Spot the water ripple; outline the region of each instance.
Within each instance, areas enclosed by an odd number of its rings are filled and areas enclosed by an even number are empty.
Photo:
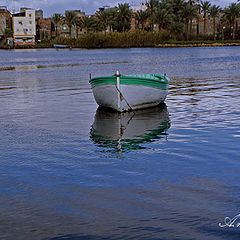
[[[208,239],[213,240],[238,239],[238,229],[219,228],[218,224],[226,217],[233,217],[239,214],[239,177],[240,96],[239,92],[240,70],[238,66],[240,60],[239,47],[225,47],[221,48],[117,49],[58,51],[49,49],[35,50],[1,51],[0,73],[0,189],[0,230],[2,239],[39,239],[43,240],[66,239],[159,239],[167,240],[182,239]],[[124,74],[166,72],[171,78],[169,93],[166,104],[157,108],[140,111],[132,117],[131,113],[123,115],[115,113],[108,113],[97,108],[89,84],[89,72],[92,76],[111,75],[117,70]]]

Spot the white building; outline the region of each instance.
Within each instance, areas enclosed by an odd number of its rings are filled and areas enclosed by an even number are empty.
[[[132,5],[131,8],[134,13],[136,13],[138,11],[146,11],[147,9],[147,7],[145,3],[143,3],[136,5]]]
[[[14,41],[15,45],[34,45],[35,43],[36,30],[35,15],[35,10],[26,8],[24,9],[20,9],[23,10],[19,13],[15,14],[13,14],[13,33]]]

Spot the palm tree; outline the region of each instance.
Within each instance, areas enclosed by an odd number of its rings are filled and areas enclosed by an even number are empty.
[[[186,37],[188,41],[189,32],[191,36],[192,30],[192,20],[195,18],[197,18],[198,12],[197,6],[192,4],[193,3],[186,3],[185,2],[184,7],[182,15],[183,13],[183,19],[186,26]],[[189,23],[190,25],[190,31],[189,28]]]
[[[95,16],[96,16],[97,26],[98,24],[98,29],[101,31],[106,31],[108,26],[109,26],[109,15],[107,11],[108,10],[101,10],[97,12]]]
[[[214,5],[210,7],[210,11],[209,11],[211,18],[212,16],[213,22],[213,30],[214,40],[216,40],[216,19],[219,15],[221,9],[220,6]]]
[[[53,14],[52,19],[52,21],[54,25],[56,33],[56,38],[58,35],[58,27],[60,23],[62,20],[62,15],[58,13],[54,13],[56,14]]]
[[[118,23],[118,30],[122,32],[124,32],[129,29],[130,29],[131,20],[132,14],[132,12],[130,8],[129,4],[125,3],[123,4],[118,4],[117,13],[116,19]]]
[[[83,25],[85,29],[89,32],[89,31],[93,31],[93,32],[97,30],[97,24],[96,17],[94,16],[85,16],[83,19]]]
[[[185,0],[162,0],[162,3],[161,1],[160,6],[164,6],[165,9],[165,7],[171,12],[172,16],[172,22],[170,26],[170,29],[172,33],[178,37],[182,35],[184,26],[184,19],[183,14],[184,10]]]
[[[169,3],[169,7],[171,8],[172,12],[174,15],[175,21],[179,23],[183,22],[183,14],[185,3],[185,1],[183,0],[170,0]]]
[[[136,18],[138,29],[140,24],[141,26],[142,31],[144,29],[144,25],[148,17],[148,15],[146,11],[140,10],[135,14],[135,20]]]
[[[7,28],[5,28],[3,34],[3,38],[6,39],[13,36],[13,33],[11,29]]]
[[[146,7],[147,7],[146,11],[148,15],[150,23],[150,30],[153,31],[154,14],[156,12],[159,2],[159,0],[148,0],[146,3]]]
[[[211,4],[209,1],[201,1],[200,4],[203,15],[204,21],[204,34],[206,34],[206,24],[207,18]]]
[[[117,20],[119,12],[119,11],[118,7],[114,7],[116,8],[113,8],[105,10],[107,15],[107,19],[109,31],[111,32],[117,30],[118,30],[118,18]]]
[[[76,28],[76,37],[78,40],[79,27],[81,30],[84,26],[84,21],[82,16],[78,17],[77,17],[74,22],[74,24]]]
[[[228,22],[229,24],[229,25],[233,40],[235,40],[236,21],[236,17],[237,19],[240,15],[240,5],[236,3],[231,3],[228,7],[224,9],[224,16]]]
[[[171,24],[173,21],[173,16],[171,12],[167,7],[162,7],[164,6],[159,5],[155,12],[154,17],[154,22],[158,24],[158,26],[159,30],[163,29],[167,29]]]
[[[73,11],[66,11],[65,14],[65,21],[68,26],[69,30],[69,35],[71,38],[72,34],[71,36],[72,30],[72,26],[75,25],[76,19],[77,17],[75,12]]]
[[[3,34],[3,38],[2,41],[3,45],[7,45],[7,39],[13,36],[13,33],[11,29],[7,28],[5,28],[2,33]]]
[[[4,29],[3,30],[3,26],[0,25],[0,33],[3,33]],[[3,13],[0,12],[0,19],[4,16]]]
[[[197,27],[196,32],[198,36],[200,32],[200,30],[199,32],[200,27],[200,23],[199,19],[200,21],[201,11],[201,7],[200,0],[195,0],[197,1],[194,1],[197,11]]]
[[[199,34],[199,17],[200,11],[199,0],[188,0],[188,4],[192,6],[193,7],[194,7],[193,13],[193,17],[190,17],[190,34],[192,34],[192,29],[193,19],[196,19],[197,21],[197,34]]]

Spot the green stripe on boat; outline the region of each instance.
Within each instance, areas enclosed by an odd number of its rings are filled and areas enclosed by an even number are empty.
[[[139,75],[126,75],[120,76],[120,81],[121,85],[139,85],[148,87],[157,88],[163,90],[167,90],[169,81],[168,80],[165,76],[158,74],[143,74]],[[90,83],[92,87],[93,88],[97,86],[104,85],[116,85],[116,77],[114,76],[108,76],[104,77],[100,77],[94,78],[90,80]]]

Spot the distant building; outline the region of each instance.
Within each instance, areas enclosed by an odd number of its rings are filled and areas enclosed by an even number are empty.
[[[20,12],[25,12],[27,10],[33,10],[31,8],[23,7],[21,9],[20,7]]]
[[[27,8],[21,8],[20,13],[13,14],[13,30],[14,36],[13,34],[14,40],[14,42],[16,46],[19,45],[28,45],[30,46],[35,44],[36,28],[35,14],[35,10]]]
[[[109,9],[111,9],[111,6],[107,5],[103,5],[105,6],[99,8],[98,11],[103,11]]]
[[[107,13],[112,12],[114,12],[116,9],[116,7],[112,7],[108,5],[105,5],[105,6],[98,8],[98,9],[95,14],[96,16],[99,12],[101,14],[103,12]],[[105,30],[104,28],[104,32],[112,32],[113,30],[111,25],[109,24]]]
[[[69,28],[67,24],[63,22],[59,27],[59,36],[61,37],[68,38],[69,36]]]
[[[134,14],[135,13],[138,11],[146,11],[147,9],[147,7],[145,3],[141,3],[141,4],[131,6],[131,8]]]
[[[36,10],[35,11],[36,29],[36,41],[40,42],[40,41],[45,39],[49,39],[51,38],[53,34],[52,33],[54,30],[53,24],[51,18],[43,18],[43,11],[42,9],[38,9]]]
[[[8,8],[4,6],[0,6],[0,39],[3,38],[4,33],[5,29],[13,30],[12,29],[12,24],[11,13],[6,9]]]
[[[85,33],[86,31],[81,26],[77,25],[73,25],[71,29],[71,34],[69,27],[66,22],[63,22],[60,27],[60,34],[58,34],[62,37],[67,37],[78,38],[79,35]],[[83,12],[80,10],[66,10],[65,12],[65,16],[67,12],[74,12],[76,14],[76,18],[81,22],[81,19],[85,17],[85,12]]]
[[[37,9],[35,12],[35,18],[36,20],[41,19],[43,19],[43,10],[41,9]]]
[[[39,40],[50,39],[52,36],[52,32],[54,28],[52,22],[51,18],[47,18],[49,19],[37,19],[36,22],[36,36],[37,40]]]
[[[80,10],[66,10],[65,13],[69,11],[73,12],[77,14],[77,16],[85,16],[85,12],[84,12]]]
[[[131,26],[130,30],[133,31],[137,29],[146,30],[150,28],[150,24],[148,20],[147,21],[147,17],[144,21],[140,22],[137,20],[137,16],[139,12],[146,12],[147,8],[145,3],[142,3],[137,5],[131,6],[131,9],[133,13],[131,20]]]

